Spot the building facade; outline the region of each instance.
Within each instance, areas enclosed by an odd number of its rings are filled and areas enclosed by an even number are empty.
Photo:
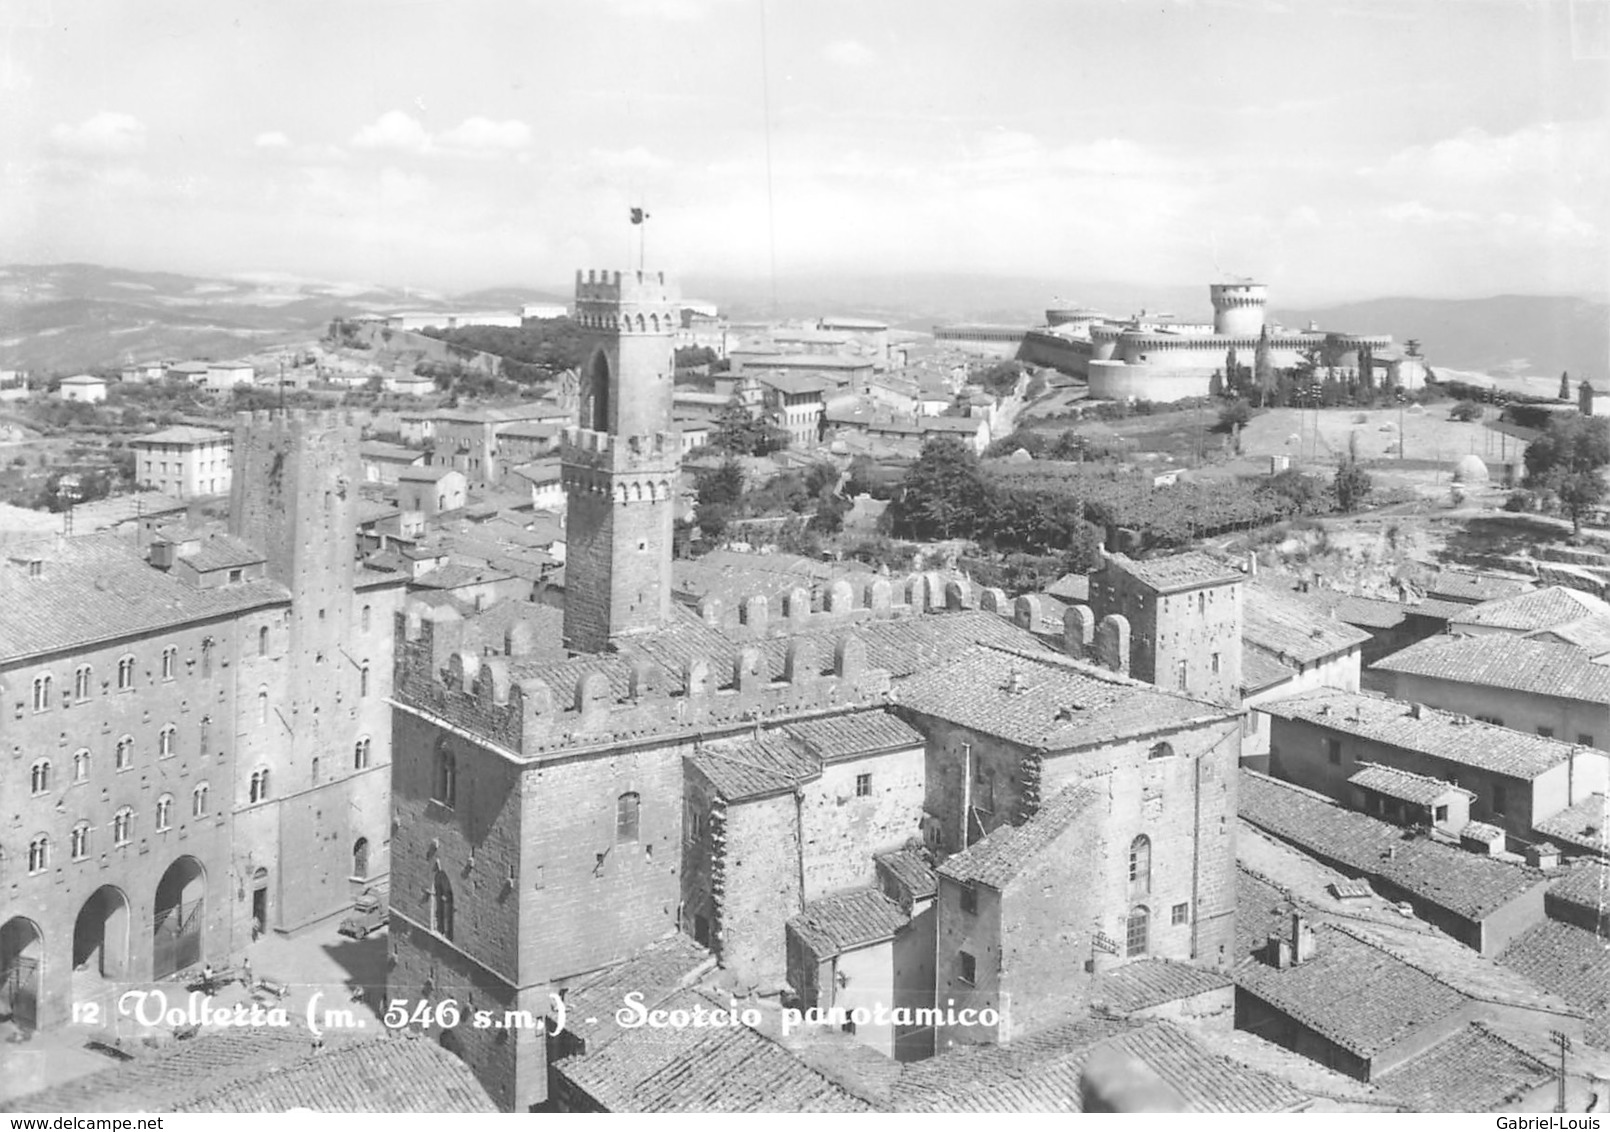
[[[231,490],[233,471],[233,436],[227,432],[188,426],[174,426],[129,442],[136,454],[136,484],[182,499],[224,494]]]

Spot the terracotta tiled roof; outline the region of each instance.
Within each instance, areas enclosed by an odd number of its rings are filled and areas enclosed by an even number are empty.
[[[821,761],[789,736],[780,732],[773,732],[746,739],[707,743],[689,759],[709,780],[722,797],[733,802],[755,799],[793,790],[800,783],[818,776],[821,771]]]
[[[682,932],[673,933],[640,949],[629,958],[565,993],[566,1033],[584,1044],[587,1051],[595,1052],[622,1032],[616,1023],[616,1012],[622,1009],[627,993],[639,992],[650,1009],[692,983],[715,965],[713,955]]]
[[[1087,601],[1089,596],[1089,584],[1087,575],[1070,573],[1062,576],[1045,591],[1050,595],[1068,603],[1082,603]]]
[[[1277,718],[1302,721],[1342,734],[1353,735],[1388,746],[1527,781],[1567,761],[1579,746],[1475,720],[1453,713],[1422,706],[1416,719],[1412,704],[1375,695],[1334,689],[1318,689],[1257,705],[1259,709]]]
[[[1406,836],[1403,829],[1339,806],[1318,794],[1246,769],[1240,771],[1239,813],[1246,822],[1342,868],[1388,881],[1397,888],[1472,920],[1480,920],[1547,880],[1540,871],[1483,857],[1422,837]]]
[[[1577,621],[1589,616],[1610,616],[1610,604],[1581,591],[1561,586],[1551,586],[1543,589],[1482,603],[1453,618],[1449,624],[1456,629],[1465,625],[1524,632],[1542,630]]]
[[[1610,702],[1610,667],[1593,663],[1588,654],[1568,644],[1496,634],[1467,635],[1451,634],[1431,637],[1381,659],[1371,666],[1373,670],[1514,690],[1560,698],[1587,701],[1602,705]]]
[[[894,852],[875,855],[875,860],[880,869],[887,872],[892,880],[918,900],[931,897],[937,892],[937,879],[931,852],[925,849],[908,847]]]
[[[1313,663],[1360,646],[1370,639],[1369,634],[1334,618],[1278,589],[1262,585],[1247,585],[1244,590],[1242,638],[1284,663]]]
[[[1521,1094],[1546,1084],[1555,1076],[1553,1070],[1480,1023],[1473,1023],[1375,1079],[1375,1085],[1419,1110],[1429,1112],[1486,1112],[1500,1109]]]
[[[1104,973],[1096,979],[1091,992],[1092,1001],[1100,1001],[1120,1012],[1131,1012],[1233,986],[1233,979],[1221,972],[1165,959],[1146,959],[1126,964]]]
[[[1604,793],[1590,795],[1568,808],[1535,823],[1535,828],[1549,837],[1580,849],[1586,849],[1601,856],[1610,857],[1610,801]]]
[[[1533,927],[1513,941],[1499,957],[1499,963],[1553,992],[1583,1012],[1587,1020],[1585,1035],[1589,1042],[1610,1051],[1610,938],[1575,925],[1549,920]]]
[[[224,535],[214,535],[201,541],[195,551],[182,555],[182,559],[200,573],[222,569],[239,568],[265,562],[267,558],[261,551],[241,540]]]
[[[892,1100],[897,1112],[1082,1112],[1081,1076],[1086,1062],[1097,1048],[1109,1046],[1141,1060],[1180,1095],[1191,1112],[1295,1111],[1305,1107],[1309,1099],[1285,1082],[1235,1060],[1209,1052],[1187,1032],[1166,1022],[1080,1019],[1015,1039],[1008,1045],[968,1045],[956,1047],[936,1057],[905,1065]]]
[[[1242,654],[1242,687],[1245,696],[1274,687],[1298,675],[1296,670],[1281,663],[1255,646],[1245,647]]]
[[[1576,647],[1595,657],[1601,656],[1610,651],[1610,616],[1591,616],[1527,635],[1530,639],[1554,641]]]
[[[500,1111],[464,1061],[427,1038],[399,1035],[321,1050],[292,1065],[244,1080],[175,1107],[175,1111],[247,1113],[252,1112],[288,1112],[298,1109],[346,1113],[492,1113]]]
[[[1452,794],[1462,794],[1471,799],[1475,797],[1474,793],[1444,781],[1382,765],[1364,763],[1347,781],[1352,784],[1385,796],[1427,807],[1437,800]]]
[[[1430,596],[1471,604],[1496,600],[1529,590],[1533,587],[1529,580],[1450,569],[1442,571],[1426,589]]]
[[[192,426],[178,425],[144,435],[131,438],[130,444],[135,447],[156,444],[190,445],[232,440],[232,433],[224,430],[201,428]]]
[[[41,575],[33,578],[26,568],[0,566],[0,660],[9,660],[115,640],[188,623],[229,616],[288,601],[288,590],[273,581],[261,580],[220,587],[196,588],[145,563],[129,540],[109,533],[9,548],[7,554],[14,561],[37,556],[44,561]]]
[[[1211,585],[1245,580],[1242,572],[1196,551],[1138,560],[1119,554],[1110,555],[1108,568],[1120,569],[1162,594]]]
[[[909,915],[878,889],[868,887],[830,895],[808,903],[800,913],[789,920],[788,925],[814,953],[818,961],[890,938],[909,921]]]
[[[1313,928],[1317,952],[1311,960],[1280,970],[1257,958],[1245,960],[1235,970],[1236,985],[1356,1056],[1369,1058],[1461,1009],[1465,997],[1433,976],[1404,962],[1336,925],[1320,923]]]
[[[939,874],[962,883],[981,883],[1000,890],[1039,854],[1070,828],[1082,815],[1103,804],[1108,786],[1105,780],[1093,780],[1068,786],[1045,802],[1037,813],[1020,826],[1002,825],[961,853],[951,856],[938,869]]]
[[[1560,903],[1576,911],[1586,924],[1610,916],[1610,865],[1592,861],[1578,862],[1562,879],[1552,884],[1547,895],[1547,904]]]
[[[441,465],[433,467],[417,466],[410,466],[399,471],[398,477],[400,482],[436,482],[453,473],[456,469],[446,466]]]
[[[311,1034],[300,1026],[235,1028],[207,1032],[189,1041],[178,1043],[151,1058],[141,1057],[8,1102],[11,1112],[96,1112],[171,1111],[209,1093],[215,1093],[237,1083],[248,1082],[305,1058],[312,1051]]]
[[[1302,596],[1312,604],[1324,609],[1334,618],[1347,624],[1364,629],[1390,629],[1401,625],[1409,615],[1411,607],[1396,601],[1358,596],[1329,590],[1318,590]]]
[[[565,1058],[555,1065],[559,1073],[608,1112],[866,1112],[872,1106],[802,1062],[773,1041],[745,1026],[687,1027],[670,1029],[635,1028],[624,1032],[596,1052]],[[729,1001],[692,989],[675,992],[660,1005],[665,1010],[729,1009]]]
[[[925,741],[922,733],[887,711],[873,710],[819,717],[787,725],[786,730],[825,762],[902,749],[923,747]]]
[[[1053,751],[1084,747],[1117,737],[1164,731],[1223,716],[1223,709],[1178,696],[1083,663],[1050,654],[1043,658],[1012,650],[979,647],[897,684],[895,701],[913,711],[1014,742]]]

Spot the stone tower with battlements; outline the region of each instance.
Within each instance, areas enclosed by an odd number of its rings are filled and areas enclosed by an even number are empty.
[[[579,395],[579,427],[568,430],[562,446],[562,477],[567,496],[564,632],[566,647],[579,652],[604,652],[619,638],[660,628],[669,617],[674,506],[679,470],[679,439],[672,430],[674,335],[679,317],[677,290],[661,271],[577,272],[575,317],[584,336]]]

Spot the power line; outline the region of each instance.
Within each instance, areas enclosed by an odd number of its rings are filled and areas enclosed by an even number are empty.
[[[772,314],[775,316],[778,307],[777,290],[777,277],[771,131],[769,97],[769,63],[767,46],[766,1],[762,0],[759,5],[761,28],[761,56],[763,76],[763,116],[766,162],[767,210]]]

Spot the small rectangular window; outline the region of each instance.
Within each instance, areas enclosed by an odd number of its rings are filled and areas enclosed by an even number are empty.
[[[1330,738],[1326,740],[1328,761],[1334,765],[1339,765],[1342,760],[1342,747],[1340,739]]]
[[[1555,733],[1553,727],[1542,726],[1538,726],[1536,730],[1538,735],[1545,738],[1553,738]]]
[[[1437,823],[1447,823],[1449,816],[1449,808],[1445,805],[1441,805],[1434,808],[1434,821]]]
[[[1171,914],[1171,923],[1176,926],[1183,925],[1189,922],[1189,903],[1179,903],[1172,906]]]
[[[1177,683],[1178,687],[1181,691],[1187,689],[1188,681],[1188,670],[1187,661],[1181,660],[1176,663]]]
[[[962,887],[960,900],[961,910],[968,914],[977,914],[977,889],[971,884],[966,884]]]
[[[1507,813],[1507,801],[1505,787],[1501,784],[1495,784],[1493,788],[1492,803],[1492,810],[1495,815],[1502,816]]]
[[[1579,733],[1577,737],[1577,744],[1587,746],[1594,746],[1594,736],[1591,734]]]
[[[1217,674],[1221,672],[1221,654],[1216,652],[1211,655],[1211,669],[1212,673]]]
[[[855,794],[859,797],[865,797],[871,794],[871,773],[865,773],[856,775]]]
[[[962,950],[959,954],[960,964],[960,978],[962,982],[972,985],[976,983],[976,960],[973,955]]]

